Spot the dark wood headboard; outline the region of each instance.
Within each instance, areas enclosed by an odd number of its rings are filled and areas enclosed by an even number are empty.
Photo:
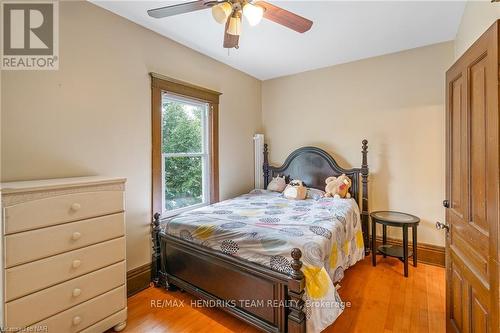
[[[366,139],[362,141],[362,163],[360,168],[345,169],[339,166],[332,156],[322,149],[315,147],[302,147],[297,149],[290,154],[282,165],[278,167],[269,165],[268,154],[268,145],[264,144],[264,161],[263,165],[264,181],[264,186],[266,189],[272,178],[278,175],[284,175],[288,180],[293,179],[301,179],[307,187],[325,190],[325,178],[346,174],[352,180],[352,186],[350,190],[351,195],[358,203],[361,209],[361,216],[365,247],[365,252],[369,252],[368,221],[368,178],[369,170],[367,162],[368,142]]]

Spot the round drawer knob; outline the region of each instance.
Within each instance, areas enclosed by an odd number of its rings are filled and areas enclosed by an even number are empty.
[[[73,268],[77,268],[81,265],[81,261],[79,260],[73,260],[72,265]]]
[[[73,296],[76,297],[80,296],[81,294],[81,289],[77,288],[75,288],[72,293]]]
[[[80,316],[75,316],[72,321],[74,323],[72,324],[76,326],[79,325],[81,323],[82,319]]]
[[[73,232],[72,237],[73,240],[77,240],[81,237],[81,233],[79,232]]]
[[[73,203],[71,206],[71,210],[76,211],[80,210],[81,209],[81,205],[78,203]]]

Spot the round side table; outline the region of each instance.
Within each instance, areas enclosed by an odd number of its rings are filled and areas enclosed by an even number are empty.
[[[370,215],[372,222],[372,265],[376,267],[376,256],[377,252],[382,253],[384,258],[387,256],[396,257],[403,261],[404,265],[404,276],[408,278],[408,258],[412,256],[413,258],[413,265],[417,267],[417,227],[420,221],[419,217],[404,213],[392,211],[377,211],[370,213]],[[387,226],[395,227],[399,227],[403,229],[403,242],[402,246],[390,245],[387,244]],[[376,226],[377,222],[383,226],[383,238],[382,245],[377,248],[376,245]],[[413,245],[413,251],[408,251],[408,228],[412,227]]]

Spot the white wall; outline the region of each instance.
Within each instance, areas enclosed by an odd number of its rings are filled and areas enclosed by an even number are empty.
[[[270,161],[281,164],[289,153],[300,146],[309,145],[319,146],[334,154],[344,167],[359,167],[361,163],[361,141],[365,138],[369,140],[370,192],[370,210],[392,209],[415,214],[423,220],[419,228],[419,241],[437,245],[444,245],[444,233],[435,230],[435,221],[444,219],[443,201],[445,182],[444,174],[445,122],[445,71],[451,66],[453,59],[453,43],[449,42],[316,70],[262,82],[262,110],[263,124],[270,150]],[[399,231],[392,237],[401,237]]]
[[[469,0],[466,5],[464,12],[458,31],[455,41],[455,57],[459,58],[472,44],[476,40],[493,24],[495,20],[500,19],[500,3],[492,3],[488,0]]]
[[[247,191],[253,187],[253,134],[261,128],[261,82],[255,79],[87,2],[65,2],[60,2],[60,69],[56,71],[4,71],[1,78],[1,115],[2,181],[100,174],[127,177],[127,256],[129,269],[145,264],[150,260],[151,155],[151,108],[149,72],[155,72],[221,92],[220,109],[220,193],[222,200]]]

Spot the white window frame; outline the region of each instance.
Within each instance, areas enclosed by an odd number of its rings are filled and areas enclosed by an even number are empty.
[[[209,117],[210,107],[209,103],[200,102],[198,100],[166,92],[162,92],[161,100],[163,105],[164,98],[177,102],[203,108],[202,119],[202,151],[199,153],[162,153],[161,177],[162,183],[161,189],[162,195],[162,217],[168,218],[184,212],[196,209],[210,204],[210,192],[211,176],[210,163],[211,159],[209,127]],[[165,160],[170,157],[202,157],[202,202],[200,203],[172,210],[167,210],[165,206]],[[163,142],[163,128],[161,128],[162,138],[161,142]],[[162,119],[161,123],[163,126],[163,108],[162,111]]]

